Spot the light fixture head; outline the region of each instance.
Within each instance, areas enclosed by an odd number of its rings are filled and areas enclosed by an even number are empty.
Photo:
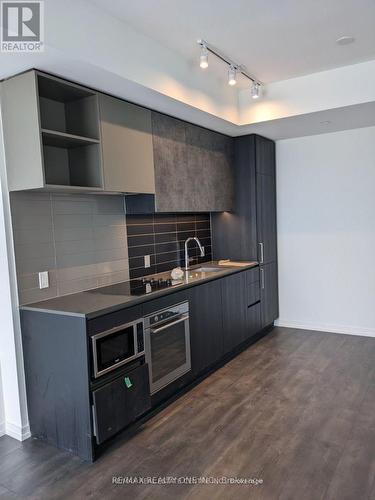
[[[251,86],[250,92],[253,99],[257,99],[261,97],[261,86],[259,83],[255,82],[253,82]]]
[[[353,36],[344,35],[344,36],[339,37],[336,41],[337,44],[342,46],[351,44],[352,43],[356,40],[355,39]]]
[[[235,66],[231,64],[228,70],[228,84],[232,86],[234,86],[237,82],[236,76],[237,70]]]
[[[202,43],[201,46],[200,62],[200,66],[202,69],[206,69],[208,66],[208,52],[206,44]]]

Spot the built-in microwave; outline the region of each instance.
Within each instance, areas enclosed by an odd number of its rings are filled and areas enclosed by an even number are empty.
[[[144,355],[144,326],[143,319],[124,324],[91,336],[92,347],[93,377],[97,378],[139,357]]]

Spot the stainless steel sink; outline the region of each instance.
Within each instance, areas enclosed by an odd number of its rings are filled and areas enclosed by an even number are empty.
[[[206,266],[207,267],[204,266],[196,268],[190,270],[190,272],[194,272],[209,273],[214,273],[223,271],[223,268]]]

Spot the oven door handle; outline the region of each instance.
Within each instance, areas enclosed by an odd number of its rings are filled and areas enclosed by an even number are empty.
[[[158,328],[154,329],[150,329],[151,334],[155,334],[160,332],[168,328],[185,321],[189,319],[189,315],[187,314],[184,315],[180,317],[180,318],[166,324]]]

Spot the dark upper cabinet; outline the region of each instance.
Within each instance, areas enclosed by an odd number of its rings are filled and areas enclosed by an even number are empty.
[[[214,255],[214,259],[229,258],[236,260],[257,260],[257,254],[256,203],[256,172],[255,135],[239,137],[234,139],[234,202],[232,211],[226,213],[212,214],[212,232]]]
[[[276,261],[268,264],[263,265],[260,269],[261,299],[261,327],[263,328],[273,323],[273,321],[277,318],[279,314],[278,291],[278,271]]]
[[[256,179],[257,201],[257,223],[258,255],[258,259],[261,264],[273,262],[277,261],[277,240],[276,217],[276,195],[275,176],[261,174],[257,174]]]
[[[223,336],[221,280],[216,281],[192,288],[189,295],[189,305],[191,350],[192,366],[192,370],[194,374],[198,374],[217,361],[223,356]]]
[[[241,272],[228,277],[222,281],[222,298],[223,318],[224,340],[224,353],[228,353],[248,338],[247,325],[247,295],[246,291],[247,287],[247,278],[246,273]]]
[[[209,212],[227,211],[233,209],[233,139],[229,137],[156,112],[152,112],[152,126],[155,181],[155,198],[146,195],[128,196],[126,200],[128,213],[173,212]]]
[[[256,158],[256,173],[261,174],[275,176],[275,143],[271,140],[268,139],[261,136],[255,136]]]

